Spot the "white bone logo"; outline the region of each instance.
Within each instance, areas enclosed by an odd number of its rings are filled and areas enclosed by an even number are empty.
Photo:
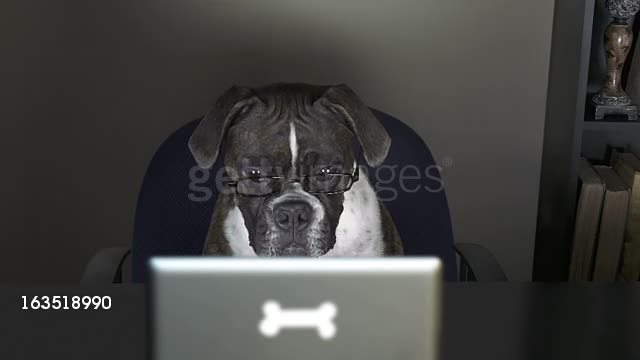
[[[316,328],[319,336],[325,340],[330,340],[335,336],[337,329],[333,321],[337,313],[337,306],[331,302],[325,302],[315,309],[282,309],[279,303],[273,300],[269,300],[264,303],[262,308],[264,316],[258,327],[261,333],[266,337],[274,337],[278,335],[281,329],[286,328],[298,329],[301,328]]]

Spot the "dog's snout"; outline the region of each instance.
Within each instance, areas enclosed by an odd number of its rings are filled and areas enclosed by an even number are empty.
[[[274,214],[275,222],[280,229],[287,231],[299,231],[305,229],[310,224],[312,215],[312,208],[308,203],[297,200],[292,200],[279,203],[274,208]]]

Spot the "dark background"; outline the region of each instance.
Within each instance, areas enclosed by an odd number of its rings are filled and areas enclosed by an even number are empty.
[[[222,91],[233,84],[259,85],[276,81],[299,81],[315,83],[348,83],[371,105],[410,123],[428,143],[440,164],[451,160],[452,166],[442,168],[457,241],[481,243],[494,252],[512,280],[527,280],[531,278],[554,3],[550,0],[460,0],[438,1],[385,0],[269,1],[247,0],[223,1],[197,0],[171,1],[3,0],[0,4],[0,246],[0,282],[38,281],[77,281],[88,258],[101,247],[130,244],[137,193],[148,161],[161,141],[182,124],[203,114]]]

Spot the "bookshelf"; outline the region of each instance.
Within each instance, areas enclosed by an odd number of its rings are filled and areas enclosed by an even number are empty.
[[[602,132],[614,131],[635,132],[632,134],[628,134],[633,138],[637,138],[638,135],[640,135],[640,121],[585,121],[583,128],[584,131],[604,131]]]
[[[567,279],[569,265],[577,196],[577,167],[579,159],[583,156],[597,163],[605,163],[607,144],[640,149],[640,121],[628,121],[624,116],[607,117],[600,121],[595,121],[590,104],[591,95],[599,89],[606,71],[602,38],[604,29],[611,19],[604,6],[604,0],[556,0],[546,117],[540,183],[533,278],[537,281],[563,281]],[[624,85],[635,46],[640,22],[634,22],[632,26],[634,33],[634,47],[629,55],[623,74]]]

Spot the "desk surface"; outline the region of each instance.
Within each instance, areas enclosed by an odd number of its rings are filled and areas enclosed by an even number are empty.
[[[445,283],[441,359],[511,359],[640,359],[640,285],[542,284],[520,283]],[[146,359],[147,334],[146,287],[139,285],[91,286],[69,285],[17,286],[1,285],[0,290],[0,315],[0,359]],[[113,301],[111,310],[21,310],[23,303],[22,296],[109,295]]]

